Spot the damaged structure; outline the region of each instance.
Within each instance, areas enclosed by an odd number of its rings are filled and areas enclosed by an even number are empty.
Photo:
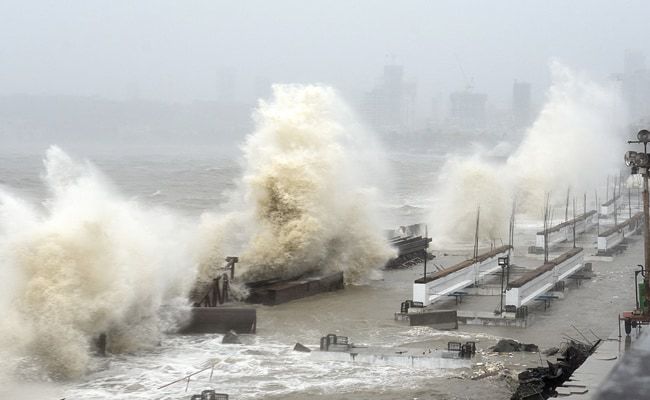
[[[230,281],[234,279],[236,263],[240,260],[236,257],[226,257],[226,264],[223,268],[224,272],[219,275],[206,287],[196,288],[191,296],[193,303],[190,319],[186,325],[178,332],[183,333],[225,333],[231,331],[239,333],[256,333],[257,315],[256,308],[235,306],[230,302]]]
[[[329,334],[320,338],[320,351],[313,351],[309,354],[312,359],[323,361],[343,361],[376,365],[393,365],[405,367],[436,369],[468,368],[471,364],[470,358],[474,356],[476,349],[474,342],[469,342],[465,344],[450,342],[447,350],[438,350],[427,348],[358,346],[350,342],[348,337],[333,334]]]
[[[326,275],[302,277],[293,279],[275,279],[246,283],[250,293],[246,301],[250,303],[269,305],[276,305],[321,293],[334,291],[344,289],[344,275],[341,271]]]
[[[422,224],[415,224],[408,226],[403,226],[396,230],[392,231],[388,231],[387,235],[389,244],[396,250],[396,257],[391,259],[386,263],[385,268],[389,269],[409,267],[419,263],[426,259],[429,260],[433,258],[428,252],[429,243],[433,240],[428,236],[426,225]]]

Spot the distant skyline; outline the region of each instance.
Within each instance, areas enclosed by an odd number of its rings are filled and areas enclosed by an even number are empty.
[[[134,96],[163,102],[213,100],[225,86],[222,73],[233,74],[233,93],[241,100],[250,101],[261,91],[260,82],[326,83],[335,86],[354,101],[373,88],[387,62],[404,66],[405,78],[416,84],[419,107],[428,107],[432,98],[464,88],[470,79],[476,91],[489,94],[489,101],[502,108],[510,105],[513,81],[531,82],[535,98],[541,95],[549,83],[548,61],[556,59],[599,80],[623,69],[623,54],[629,48],[650,55],[646,26],[650,3],[645,1],[411,1],[402,3],[383,1],[188,1],[22,1],[5,0],[0,5],[0,95],[20,93],[43,95],[78,95],[122,99]]]

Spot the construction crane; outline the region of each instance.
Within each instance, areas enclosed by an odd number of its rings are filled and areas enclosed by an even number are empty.
[[[466,85],[465,90],[469,92],[473,90],[474,86],[473,82],[473,78],[468,78],[468,77],[457,54],[454,54],[454,56],[460,71],[462,75]]]

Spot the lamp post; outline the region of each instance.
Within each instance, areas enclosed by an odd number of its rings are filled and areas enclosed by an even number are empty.
[[[642,130],[638,132],[636,141],[628,141],[629,144],[636,143],[642,143],[644,147],[643,153],[632,151],[626,152],[624,160],[627,166],[631,167],[632,174],[641,173],[643,180],[643,200],[644,222],[643,226],[644,242],[644,262],[645,270],[648,271],[650,266],[650,244],[649,215],[650,217],[649,206],[648,175],[650,172],[650,157],[647,152],[647,146],[650,141],[650,131],[646,130]],[[648,315],[648,305],[650,305],[650,274],[645,274],[644,279],[644,287],[645,305],[641,311],[643,315]]]
[[[505,273],[507,269],[509,273],[509,256],[504,257],[498,257],[498,264],[501,268],[502,272],[501,276],[501,280],[500,303],[500,314],[503,314],[503,296],[507,287],[508,282],[505,278],[506,274]]]

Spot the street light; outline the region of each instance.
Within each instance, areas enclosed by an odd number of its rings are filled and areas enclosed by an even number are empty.
[[[507,287],[508,282],[505,278],[505,273],[507,269],[509,276],[509,256],[505,257],[498,257],[498,266],[500,266],[502,271],[501,276],[501,280],[500,303],[500,314],[504,313],[503,312],[503,296]]]
[[[638,141],[641,142],[647,143],[650,142],[650,131],[644,129],[638,132],[637,137]]]
[[[650,222],[648,182],[648,176],[650,172],[650,157],[647,151],[647,146],[650,141],[650,131],[644,129],[638,132],[637,137],[638,141],[628,141],[628,143],[639,143],[644,145],[644,152],[629,151],[625,153],[624,160],[626,165],[631,168],[632,174],[640,173],[643,178],[643,199],[644,221],[644,258],[645,270],[648,271],[650,266],[650,239],[649,222]],[[650,304],[650,274],[644,274],[645,300],[645,310],[640,310],[642,314],[647,316],[648,312],[648,304]]]

